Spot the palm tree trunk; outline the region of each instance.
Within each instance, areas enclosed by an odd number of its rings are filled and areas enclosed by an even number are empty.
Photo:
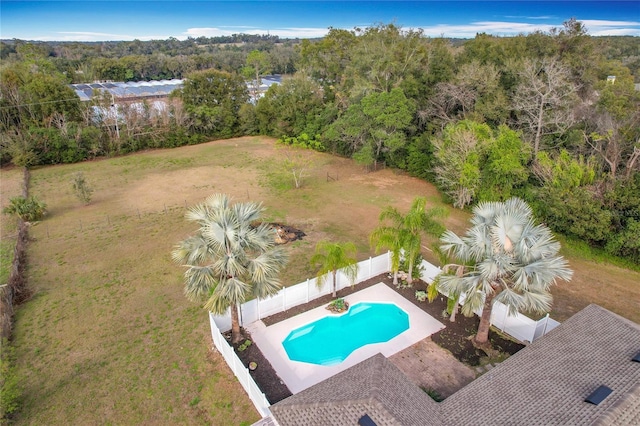
[[[414,257],[410,255],[408,272],[407,281],[408,285],[411,286],[413,282],[413,277],[412,277],[414,265]]]
[[[455,322],[457,313],[459,308],[459,296],[456,295],[455,298],[455,302],[453,306],[451,314],[449,319],[451,323],[452,322]]]
[[[336,290],[336,278],[337,272],[335,269],[333,272],[332,270],[333,282],[333,292],[332,297],[335,298],[337,297]]]
[[[397,287],[398,285],[398,272],[396,269],[393,273],[393,285]]]
[[[492,309],[492,301],[495,295],[495,291],[492,293],[486,295],[483,309],[479,324],[478,331],[474,339],[476,343],[481,344],[486,344],[488,341],[488,335],[490,327],[490,321]]]
[[[237,305],[233,304],[230,308],[231,312],[232,334],[232,343],[239,343],[242,339],[240,331],[240,326],[239,322]]]

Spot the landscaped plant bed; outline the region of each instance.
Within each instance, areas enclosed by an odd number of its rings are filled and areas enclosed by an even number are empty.
[[[237,344],[233,344],[234,350],[245,367],[249,369],[250,374],[269,402],[273,404],[293,394],[279,377],[268,360],[264,356],[256,344],[246,344],[247,341],[252,342],[250,334],[245,329],[241,329],[243,339]],[[229,343],[231,339],[231,331],[223,334]],[[251,370],[251,363],[255,363],[255,368]],[[238,350],[243,346],[244,350]]]

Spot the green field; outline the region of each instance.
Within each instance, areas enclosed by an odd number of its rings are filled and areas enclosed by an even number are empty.
[[[216,191],[231,194],[236,201],[261,201],[266,205],[265,220],[285,223],[307,232],[306,238],[287,246],[291,261],[281,277],[285,285],[293,285],[314,274],[307,263],[316,242],[325,239],[353,241],[359,247],[361,260],[373,254],[368,245],[368,233],[376,226],[379,210],[390,204],[404,211],[416,195],[426,196],[431,205],[443,205],[436,190],[428,183],[387,170],[368,174],[352,161],[310,151],[305,152],[311,162],[305,187],[292,190],[293,181],[282,164],[282,150],[269,138],[240,138],[169,150],[162,150],[79,164],[32,169],[30,192],[48,203],[49,216],[30,230],[28,279],[35,296],[18,310],[14,336],[23,393],[21,413],[16,417],[15,424],[250,424],[260,417],[219,354],[213,352],[206,312],[183,298],[181,268],[170,261],[172,246],[196,229],[184,219],[185,206],[195,204]],[[576,272],[574,281],[554,291],[556,299],[552,316],[562,320],[593,301],[635,321],[640,321],[640,273],[570,257],[570,263]],[[81,170],[95,190],[92,202],[85,206],[71,194],[71,176]],[[20,170],[2,170],[2,202],[19,193]],[[469,214],[452,208],[446,226],[460,233],[466,227]],[[11,237],[10,218],[2,216],[3,247]]]

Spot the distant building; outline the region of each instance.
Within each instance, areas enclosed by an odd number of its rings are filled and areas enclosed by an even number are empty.
[[[95,91],[99,90],[109,94],[113,97],[113,100],[118,102],[137,101],[148,99],[167,98],[173,91],[181,88],[184,80],[180,79],[169,80],[132,82],[101,82],[81,84],[71,84],[70,86],[76,93],[81,101],[90,101]],[[271,85],[276,84],[281,84],[282,79],[282,75],[268,75],[260,78],[261,83],[257,88],[257,98],[262,97]],[[256,85],[255,81],[248,81],[247,86],[250,94],[256,92]]]
[[[116,100],[120,102],[125,101],[133,101],[152,98],[167,98],[171,92],[182,87],[183,79],[168,80],[135,82],[111,82],[80,84],[75,84],[69,85],[79,97],[81,101],[90,101],[96,89],[109,94]]]

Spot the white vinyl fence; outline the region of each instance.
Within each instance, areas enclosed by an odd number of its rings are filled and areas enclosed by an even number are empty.
[[[239,308],[240,320],[241,324],[253,322],[270,315],[281,312],[292,307],[308,302],[332,292],[332,279],[326,280],[322,288],[317,288],[315,277],[291,287],[281,289],[276,295],[262,300],[253,300],[245,303]],[[230,310],[225,315],[215,316],[210,312],[209,316],[212,336],[215,347],[223,356],[225,360],[244,388],[259,413],[264,417],[270,415],[269,403],[265,396],[250,375],[249,370],[244,366],[222,334],[231,329]],[[358,263],[358,274],[355,284],[359,283],[390,270],[390,258],[388,253]],[[338,272],[336,279],[337,291],[347,287],[351,284],[343,273]]]
[[[494,302],[490,321],[492,325],[504,332],[523,342],[532,342],[558,326],[560,323],[550,318],[548,314],[538,321],[531,319],[523,314],[509,315],[507,306],[499,302]],[[422,265],[423,269],[421,278],[426,282],[430,284],[441,271],[439,268],[423,260]],[[476,315],[481,316],[482,312],[482,307],[475,311]],[[460,304],[464,303],[464,294],[460,299]]]
[[[228,343],[221,333],[216,324],[213,315],[210,314],[210,323],[212,336],[214,344],[217,349],[221,354],[243,387],[261,416],[265,417],[270,415],[269,402],[251,376],[248,370],[237,356],[233,348]]]
[[[317,281],[314,277],[294,286],[281,289],[276,295],[260,300],[256,299],[245,303],[239,307],[239,315],[241,324],[250,323],[326,295],[332,293],[332,279],[327,279],[321,289],[316,285]],[[248,370],[237,356],[222,334],[231,329],[230,311],[224,315],[218,316],[209,313],[212,336],[214,344],[243,386],[259,413],[264,417],[270,415],[268,400],[251,377]],[[519,313],[515,316],[509,316],[505,305],[495,301],[492,311],[491,324],[521,341],[531,342],[540,337],[560,324],[552,319],[548,315],[540,320],[535,321]],[[390,254],[386,253],[358,263],[358,275],[354,285],[376,276],[391,271]],[[430,284],[441,271],[438,267],[423,260],[421,279]],[[341,290],[351,284],[343,273],[339,271],[337,275],[337,290]],[[481,315],[481,309],[476,315]]]
[[[291,308],[332,293],[332,279],[328,276],[322,287],[318,288],[316,278],[309,279],[299,284],[281,289],[276,295],[263,299],[254,299],[239,306],[239,316],[241,325],[248,324],[271,315],[282,312]],[[360,283],[390,270],[390,255],[386,253],[358,263],[358,274],[355,283]],[[218,328],[223,332],[231,330],[231,319],[228,311],[225,315],[213,317]],[[336,286],[338,291],[351,285],[348,278],[339,270],[336,279]]]

